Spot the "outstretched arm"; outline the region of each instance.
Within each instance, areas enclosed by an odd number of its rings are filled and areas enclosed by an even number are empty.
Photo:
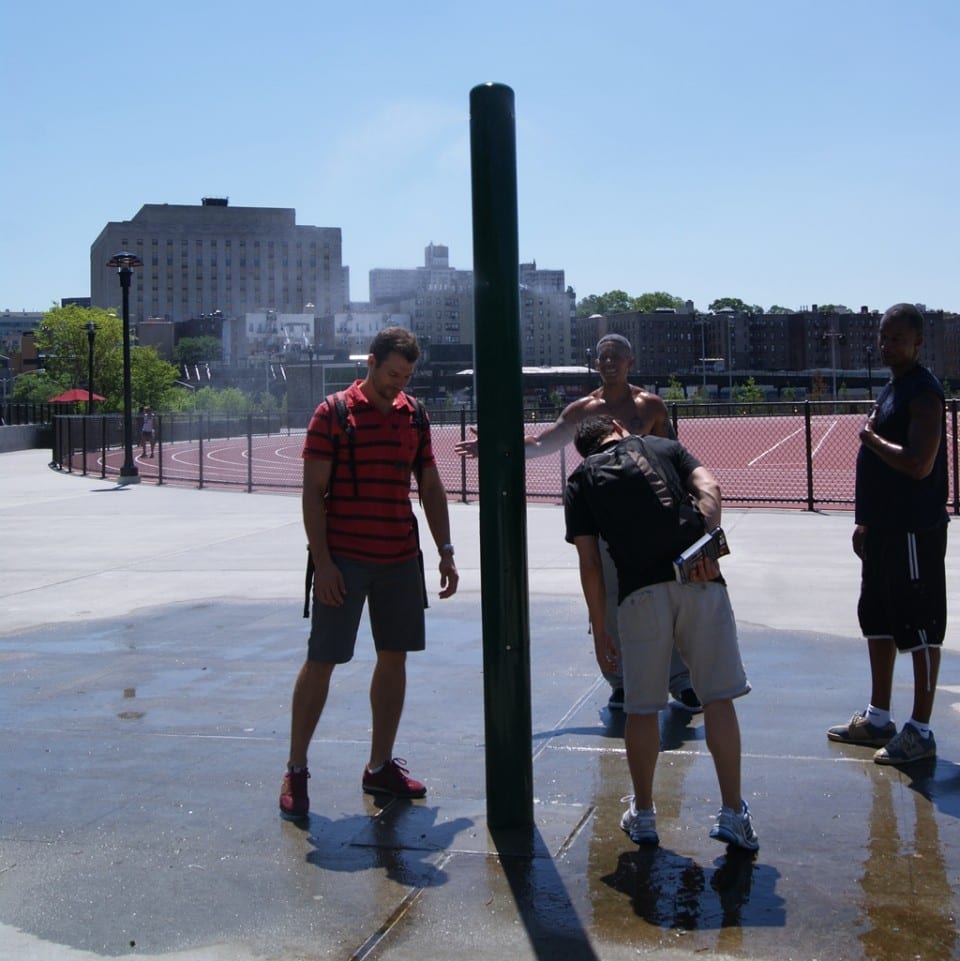
[[[547,455],[560,450],[573,440],[574,434],[574,426],[564,417],[565,411],[555,423],[537,435],[527,435],[524,439],[526,460]]]
[[[578,399],[567,405],[553,424],[537,435],[528,435],[525,439],[525,455],[527,459],[544,456],[558,451],[573,441],[578,424],[588,416],[593,398],[589,395]]]
[[[582,402],[575,401],[564,409],[555,422],[537,435],[527,435],[524,439],[524,451],[526,460],[557,452],[573,440],[577,423],[583,419]],[[478,457],[478,444],[476,429],[470,428],[475,438],[458,442],[454,449],[459,456],[471,459]]]

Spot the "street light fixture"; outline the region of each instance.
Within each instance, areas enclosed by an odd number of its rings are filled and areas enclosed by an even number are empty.
[[[834,401],[837,401],[837,370],[836,347],[838,341],[842,344],[846,344],[846,335],[836,329],[832,329],[821,334],[821,341],[824,342],[829,339],[831,343],[832,392]]]
[[[605,315],[599,313],[595,313],[590,315],[587,319],[594,326],[590,328],[590,332],[593,336],[593,342],[597,343],[606,332],[606,320]],[[587,388],[589,392],[592,388],[594,383],[592,375],[593,369],[592,364],[593,352],[589,346],[585,350],[585,364],[587,371]]]
[[[137,256],[126,251],[121,251],[111,258],[106,265],[117,269],[122,293],[123,358],[124,444],[124,461],[120,471],[119,483],[123,484],[140,483],[140,477],[133,458],[132,431],[132,412],[129,319],[129,291],[133,269],[143,266],[142,262]]]
[[[311,412],[314,408],[314,359],[316,351],[312,342],[308,347],[309,367],[309,391],[308,406]]]
[[[93,415],[94,391],[93,371],[94,351],[94,344],[96,333],[96,324],[92,321],[86,322],[86,330],[88,341],[88,396],[87,415]]]
[[[702,373],[702,399],[706,401],[707,391],[706,366],[707,359],[706,354],[705,333],[706,319],[702,314],[697,322],[699,324],[701,332],[701,354],[700,361]]]

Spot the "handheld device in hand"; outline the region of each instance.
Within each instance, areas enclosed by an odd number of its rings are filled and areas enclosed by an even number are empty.
[[[704,535],[685,550],[674,562],[676,577],[679,583],[688,584],[690,573],[700,560],[705,557],[715,560],[730,553],[723,529],[718,527],[709,533]]]

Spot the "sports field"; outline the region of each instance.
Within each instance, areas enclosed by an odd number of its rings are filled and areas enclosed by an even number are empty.
[[[821,414],[811,415],[809,444],[805,419],[799,415],[688,418],[679,422],[679,438],[719,479],[726,504],[804,509],[812,500],[817,508],[852,509],[854,489],[854,467],[862,414]],[[136,449],[136,461],[143,481],[293,493],[299,490],[304,429],[269,434],[161,444],[154,458],[143,458]],[[461,459],[454,450],[463,430],[460,425],[433,424],[432,434],[435,456],[451,500],[474,501],[479,497],[477,462]],[[565,479],[581,460],[570,444],[562,452],[526,461],[527,498],[540,502],[560,502]],[[106,475],[117,473],[123,459],[121,450],[107,452]],[[87,473],[99,473],[103,470],[97,454],[87,454]],[[72,460],[72,470],[83,470],[76,453]],[[526,434],[536,434],[540,425],[526,425]]]

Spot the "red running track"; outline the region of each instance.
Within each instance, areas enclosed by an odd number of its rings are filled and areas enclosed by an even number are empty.
[[[731,506],[766,506],[803,509],[808,506],[807,439],[803,416],[688,418],[679,422],[679,439],[719,478],[725,503]],[[154,459],[143,457],[137,448],[136,462],[143,481],[157,481],[162,462],[163,483],[199,486],[215,486],[299,494],[301,477],[301,450],[305,431],[293,431],[281,434],[206,441],[162,445]],[[859,414],[819,414],[812,416],[810,442],[814,506],[852,510],[858,433],[863,417]],[[434,451],[442,478],[451,500],[472,501],[479,499],[477,461],[463,461],[453,450],[460,437],[460,425],[433,425],[432,432]],[[571,444],[562,452],[526,461],[526,483],[529,500],[561,503],[565,479],[581,460]],[[123,458],[122,451],[109,451],[107,457],[107,476],[118,474]],[[87,471],[101,473],[101,464],[88,456]],[[79,453],[74,455],[72,470],[82,470]],[[526,424],[525,433],[536,435],[538,427]]]

